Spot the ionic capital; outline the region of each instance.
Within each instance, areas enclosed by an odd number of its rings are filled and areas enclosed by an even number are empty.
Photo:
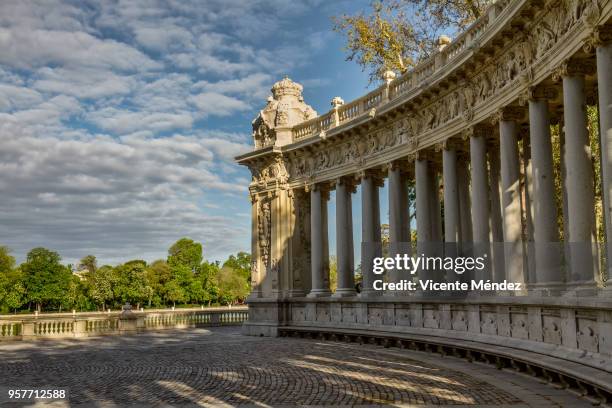
[[[325,201],[328,201],[330,198],[330,190],[328,186],[326,185],[322,188],[321,189],[321,199]]]
[[[410,172],[411,169],[410,164],[414,159],[410,160],[410,157],[414,155],[410,155],[406,158],[404,158],[397,160],[392,161],[384,166],[384,170],[387,172],[392,172],[390,171],[398,170],[403,173]]]
[[[382,187],[384,184],[384,176],[379,168],[372,168],[371,169],[367,169],[359,171],[356,175],[357,180],[362,180],[366,178],[372,178],[376,186]]]
[[[491,118],[491,124],[496,125],[502,121],[520,121],[524,120],[525,116],[525,109],[520,107],[510,106],[503,108],[499,109]]]
[[[519,104],[522,106],[526,106],[530,100],[552,100],[557,98],[559,93],[556,87],[550,86],[529,86],[525,90],[519,97]]]
[[[415,161],[421,161],[425,160],[427,161],[431,161],[432,158],[430,153],[425,149],[424,149],[417,151],[415,154]]]
[[[456,137],[449,137],[443,141],[436,144],[436,150],[437,152],[445,150],[456,150],[456,151],[460,150],[463,146],[462,140],[463,141],[463,137],[458,138]]]
[[[587,61],[581,60],[567,60],[562,63],[553,71],[552,76],[553,81],[558,82],[564,77],[575,76],[582,76],[594,73],[595,69],[593,65]]]
[[[355,193],[356,191],[356,185],[355,178],[353,177],[347,176],[343,176],[336,179],[336,185],[344,185],[349,193]]]
[[[473,126],[466,129],[462,132],[461,137],[464,141],[468,140],[472,137],[488,137],[494,131],[491,127],[484,125],[476,125],[478,126]]]

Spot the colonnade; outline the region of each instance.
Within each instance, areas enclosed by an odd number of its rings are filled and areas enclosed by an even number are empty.
[[[593,255],[595,224],[594,172],[587,121],[587,92],[585,76],[593,73],[583,61],[569,61],[554,72],[553,78],[527,88],[523,104],[506,106],[487,122],[476,123],[466,131],[433,147],[423,148],[410,157],[339,178],[333,182],[316,183],[310,186],[311,260],[312,287],[308,297],[331,296],[325,265],[329,253],[327,233],[327,211],[328,189],[336,189],[336,212],[338,287],[334,296],[355,296],[354,279],[352,197],[356,184],[361,183],[362,215],[362,241],[380,249],[381,240],[379,187],[388,179],[389,205],[389,235],[391,256],[399,243],[410,242],[410,203],[408,199],[408,182],[415,182],[417,245],[428,243],[467,244],[490,252],[491,262],[483,278],[525,283],[533,291],[551,294],[565,292],[588,295],[595,293],[599,274],[597,257]],[[605,229],[608,237],[612,237],[612,71],[612,45],[599,43],[596,49],[596,89],[599,114],[602,186]],[[563,210],[559,215],[556,197],[554,162],[550,128],[553,115],[561,130]],[[362,252],[363,296],[373,295],[371,261],[377,250]],[[557,219],[560,214],[564,217],[564,237],[561,245]],[[611,239],[607,239],[605,253],[611,254]],[[551,100],[560,109],[551,113]],[[564,244],[564,257],[558,251]],[[399,279],[392,271],[392,280]]]

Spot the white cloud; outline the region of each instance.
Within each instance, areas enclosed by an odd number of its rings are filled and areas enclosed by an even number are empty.
[[[191,33],[186,29],[173,25],[166,25],[161,30],[159,26],[137,27],[135,30],[136,41],[140,44],[149,49],[162,52],[175,48],[181,49],[192,45],[193,37]]]
[[[134,71],[156,69],[162,68],[162,64],[154,61],[138,50],[124,44],[111,39],[102,40],[84,32],[76,32],[41,30],[30,30],[24,27],[17,29],[0,28],[0,63],[12,67],[23,69],[31,69],[48,65],[79,66],[101,68],[112,68],[124,71]]]
[[[172,130],[173,129],[190,129],[193,123],[193,119],[190,114],[184,113],[179,114],[160,112],[126,111],[114,108],[106,108],[89,113],[87,116],[88,120],[102,129],[120,134],[124,134],[140,130],[150,130],[155,132]]]
[[[43,100],[42,96],[35,90],[26,87],[0,83],[0,111],[8,111],[18,109],[26,109],[42,102]]]
[[[135,85],[135,81],[132,77],[123,75],[118,75],[109,70],[101,69],[80,69],[52,68],[44,67],[37,71],[32,86],[36,90],[49,93],[70,95],[80,98],[92,99],[112,96],[113,95],[124,95],[130,93]]]
[[[244,111],[250,109],[250,106],[242,100],[229,96],[214,92],[206,92],[193,96],[191,100],[199,109],[201,113],[205,115],[228,116],[235,112]]]

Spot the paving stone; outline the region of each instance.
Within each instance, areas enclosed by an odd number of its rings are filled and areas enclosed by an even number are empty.
[[[238,328],[223,327],[208,330],[170,331],[132,336],[38,342],[5,343],[0,345],[0,377],[2,386],[20,388],[40,388],[51,387],[68,389],[70,397],[63,406],[125,406],[130,404],[144,406],[238,405],[351,405],[454,406],[461,405],[485,407],[570,406],[591,406],[586,402],[568,392],[547,387],[516,373],[497,370],[484,364],[471,364],[462,360],[406,350],[391,351],[382,347],[290,338],[262,338],[241,336]]]

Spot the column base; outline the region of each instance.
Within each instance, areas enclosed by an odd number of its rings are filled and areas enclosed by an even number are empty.
[[[566,292],[567,288],[566,284],[562,282],[547,282],[543,283],[534,283],[528,285],[528,289],[529,295],[540,297],[555,297],[562,296]]]
[[[331,291],[323,289],[313,289],[315,290],[311,290],[311,292],[305,297],[310,298],[328,297],[331,295]]]
[[[288,297],[303,297],[305,296],[305,292],[302,290],[297,289],[293,289],[287,292]]]
[[[362,290],[358,295],[358,297],[362,299],[373,298],[377,298],[381,296],[383,294],[379,291],[373,290],[374,289],[371,289],[367,290]]]
[[[354,288],[338,288],[332,296],[334,298],[355,297],[357,294]]]
[[[598,295],[599,297],[612,298],[612,281],[608,280],[606,283],[606,286],[599,289],[598,291]]]
[[[247,302],[254,299],[258,299],[263,297],[263,295],[261,291],[251,291],[246,300]]]
[[[592,297],[597,296],[598,291],[596,282],[593,280],[588,281],[580,281],[568,282],[566,285],[566,289],[562,296],[566,297]]]

